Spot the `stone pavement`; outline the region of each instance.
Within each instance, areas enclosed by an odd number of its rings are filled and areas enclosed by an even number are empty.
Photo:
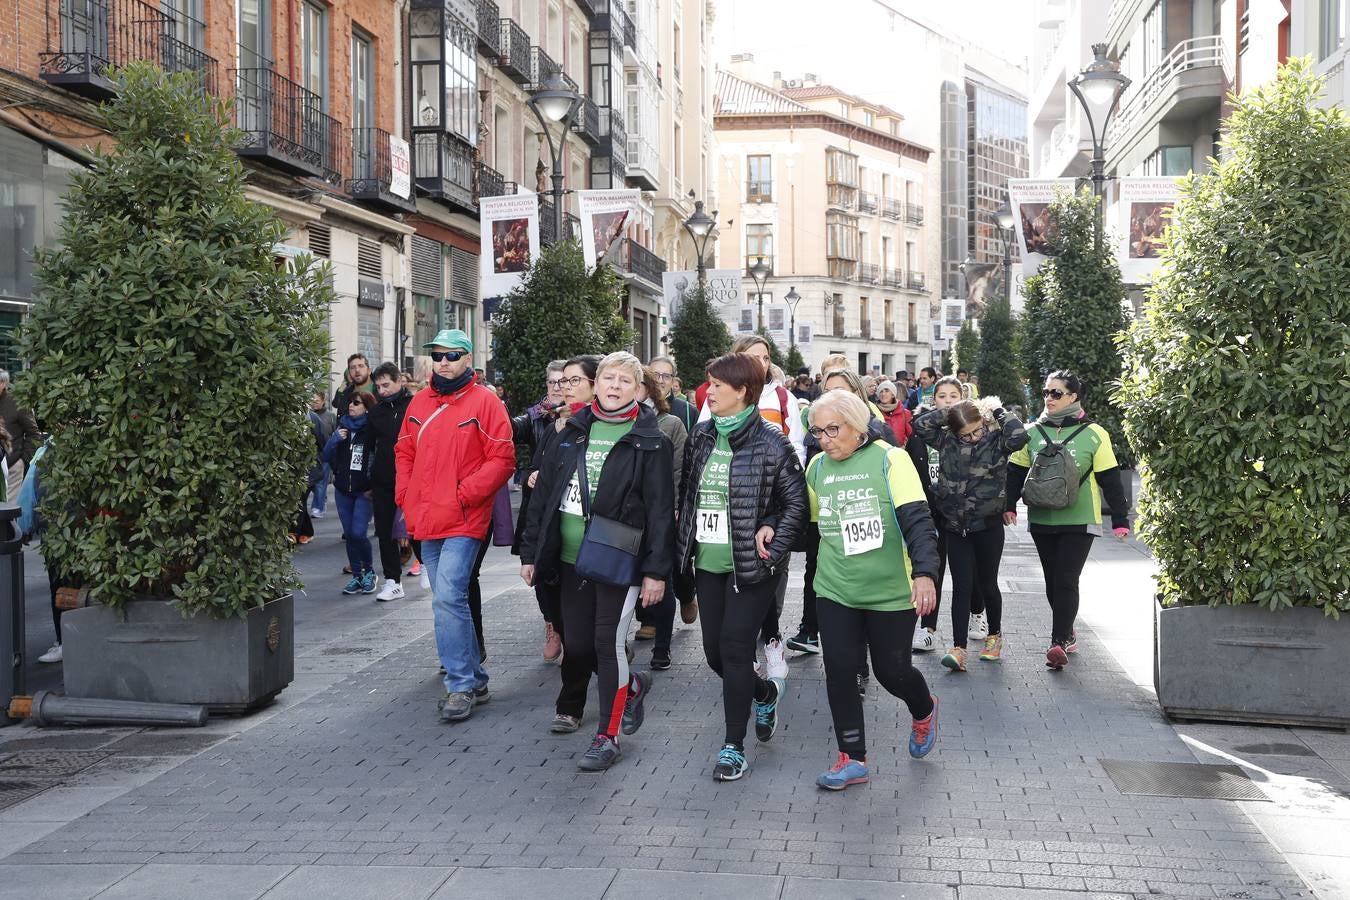
[[[298,681],[270,711],[186,732],[16,729],[0,732],[0,753],[22,748],[95,749],[113,754],[59,787],[0,813],[0,891],[18,897],[463,897],[548,892],[559,897],[737,897],[1081,898],[1087,896],[1274,898],[1315,896],[1300,875],[1331,859],[1316,896],[1333,897],[1346,883],[1333,866],[1346,855],[1349,737],[1324,731],[1170,726],[1137,676],[1138,642],[1137,582],[1148,559],[1132,546],[1101,541],[1089,573],[1096,594],[1085,604],[1078,657],[1064,673],[1047,672],[1041,652],[1048,621],[1035,554],[1023,530],[1012,531],[1004,565],[1007,653],[1002,664],[973,662],[969,674],[948,674],[931,654],[918,662],[941,700],[938,748],[923,762],[907,756],[908,714],[874,684],[866,704],[873,781],[838,795],[817,790],[812,781],[835,753],[819,658],[794,657],[779,732],[770,743],[748,747],[752,770],[744,780],[723,786],[709,777],[721,735],[720,685],[702,662],[697,627],[677,626],[673,670],[658,673],[642,732],[625,740],[625,759],[608,774],[587,776],[574,768],[589,736],[548,734],[558,670],[541,662],[538,610],[506,553],[494,549],[483,574],[492,701],[459,726],[440,726],[434,711],[440,688],[424,591],[393,605],[340,596],[332,520],[325,520],[315,543],[300,552],[310,593],[298,605]],[[1276,748],[1262,759],[1282,778],[1317,778],[1327,797],[1282,796],[1266,804],[1121,795],[1099,759],[1229,762],[1198,751],[1196,743],[1238,754]],[[1295,868],[1270,827],[1259,826],[1248,809],[1306,810],[1312,801],[1322,847]],[[783,626],[795,625],[800,608],[800,576],[794,578]],[[1255,750],[1243,732],[1273,733]],[[1305,769],[1283,775],[1291,759]],[[1113,635],[1110,650],[1094,631]]]

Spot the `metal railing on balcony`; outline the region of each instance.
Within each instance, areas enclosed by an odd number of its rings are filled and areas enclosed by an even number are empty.
[[[107,71],[140,60],[151,61],[170,73],[195,72],[200,74],[203,91],[216,92],[217,60],[180,37],[198,40],[203,32],[198,21],[184,17],[181,21],[157,6],[138,0],[48,0],[47,23],[47,50],[39,54],[42,79],[98,99],[112,95],[114,87]]]
[[[541,46],[533,46],[530,50],[530,58],[528,90],[532,91],[539,90],[551,76],[561,74],[561,67]]]
[[[402,210],[416,210],[415,200],[410,192],[408,197],[402,197],[392,192],[394,172],[389,133],[378,127],[351,130],[351,161],[350,176],[346,183],[347,191],[355,199],[369,201]]]
[[[627,176],[632,186],[647,190],[659,190],[659,154],[657,148],[647,136],[640,134],[629,134],[627,140]]]
[[[602,139],[599,107],[588,97],[583,97],[581,107],[573,123],[573,130],[580,135],[585,142],[594,147],[599,145]]]
[[[876,195],[870,192],[864,191],[858,191],[858,211],[865,213],[875,213],[878,207]]]
[[[861,263],[857,269],[857,279],[860,283],[869,284],[875,284],[879,282],[880,276],[880,268],[875,264]]]
[[[751,180],[747,182],[746,191],[746,198],[747,202],[772,202],[773,196],[773,184],[771,180]]]
[[[443,132],[422,132],[414,134],[414,165],[415,183],[420,191],[459,210],[473,214],[477,212],[477,205],[473,192],[476,161],[471,148]]]
[[[531,53],[530,36],[513,19],[503,18],[500,21],[500,42],[498,64],[504,73],[518,84],[524,85],[529,83],[531,76]]]
[[[853,210],[857,203],[857,192],[855,188],[841,183],[828,183],[827,188],[827,205],[832,208],[844,210]]]
[[[603,128],[610,138],[609,153],[612,177],[616,187],[621,186],[627,170],[627,133],[621,113],[616,108],[611,107],[601,109]]]
[[[901,219],[904,215],[904,204],[900,201],[888,198],[883,198],[881,205],[881,213],[884,217],[896,220]]]
[[[903,284],[903,273],[897,270],[887,269],[882,269],[881,271],[879,283],[886,286],[893,287],[901,287]]]
[[[629,48],[636,49],[636,27],[633,20],[622,3],[617,0],[611,0],[611,16],[614,32],[622,37],[623,45]]]
[[[924,273],[915,271],[911,271],[906,274],[905,285],[908,290],[915,291],[926,291],[926,281]]]
[[[646,282],[652,289],[657,291],[661,289],[663,275],[666,269],[665,261],[647,248],[631,240],[625,241],[623,254],[624,270]]]
[[[555,207],[552,201],[543,195],[539,195],[539,232],[541,245],[549,246],[555,243],[557,237],[555,215]]]
[[[269,68],[242,68],[235,71],[236,90],[235,99],[236,124],[244,136],[236,151],[241,155],[265,160],[288,171],[317,176],[338,184],[345,169],[346,133],[335,119],[322,112],[322,98]]]
[[[504,177],[501,173],[479,161],[476,165],[477,180],[475,188],[475,198],[501,196],[506,194]]]
[[[908,224],[918,225],[924,223],[924,206],[917,204],[905,203],[905,219]]]
[[[1108,144],[1113,145],[1134,127],[1138,119],[1164,91],[1175,76],[1187,71],[1209,67],[1219,67],[1227,80],[1232,80],[1224,59],[1223,38],[1219,35],[1208,35],[1180,42],[1139,86],[1133,86],[1108,130]]]
[[[480,52],[491,59],[498,59],[501,54],[501,37],[502,31],[499,7],[493,0],[477,0],[476,7],[477,16],[476,27],[477,46]]]

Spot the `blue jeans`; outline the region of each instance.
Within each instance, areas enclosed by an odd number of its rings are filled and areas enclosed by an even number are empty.
[[[339,516],[343,530],[347,537],[345,543],[346,551],[353,576],[359,576],[366,572],[373,570],[373,553],[368,531],[372,516],[372,502],[369,493],[351,494],[336,488],[334,494]]]
[[[481,662],[480,650],[468,601],[468,587],[482,541],[465,536],[422,541],[422,558],[433,588],[433,622],[438,654],[445,670],[444,685],[447,693],[472,691],[487,684],[488,676]]]
[[[321,513],[326,511],[328,492],[328,486],[332,480],[331,468],[327,464],[323,464],[323,478],[311,488],[310,509],[316,509]]]

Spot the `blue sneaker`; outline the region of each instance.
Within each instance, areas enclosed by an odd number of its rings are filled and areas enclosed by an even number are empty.
[[[349,581],[342,591],[343,595],[353,595],[361,592],[363,585],[362,579],[354,575]]]
[[[719,781],[730,781],[739,780],[744,774],[748,768],[744,753],[733,745],[727,744],[722,749],[719,754],[713,777]]]
[[[770,679],[769,683],[773,686],[773,693],[770,699],[762,702],[754,700],[753,707],[757,740],[761,742],[767,742],[775,735],[778,722],[777,708],[783,689],[778,679]]]
[[[870,780],[870,773],[866,765],[866,760],[860,761],[851,758],[846,753],[840,752],[834,765],[827,771],[818,776],[816,783],[819,787],[834,791],[841,791],[850,785],[866,783]]]
[[[916,759],[925,757],[932,749],[935,743],[937,735],[937,726],[938,700],[937,696],[932,696],[933,710],[927,718],[914,720],[909,742],[909,751],[911,756]]]
[[[364,594],[372,594],[376,592],[377,584],[377,578],[374,570],[367,570],[361,578],[361,592]]]

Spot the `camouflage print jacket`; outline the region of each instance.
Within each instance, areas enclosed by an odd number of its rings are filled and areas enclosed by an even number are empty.
[[[994,412],[996,423],[978,442],[967,444],[945,425],[946,411],[934,410],[917,417],[913,423],[914,434],[939,452],[938,479],[932,484],[932,494],[938,509],[936,518],[947,530],[962,533],[982,530],[1001,520],[1006,507],[1006,475],[1009,456],[1029,442],[1022,423],[1015,417],[1007,414],[1000,408]]]

